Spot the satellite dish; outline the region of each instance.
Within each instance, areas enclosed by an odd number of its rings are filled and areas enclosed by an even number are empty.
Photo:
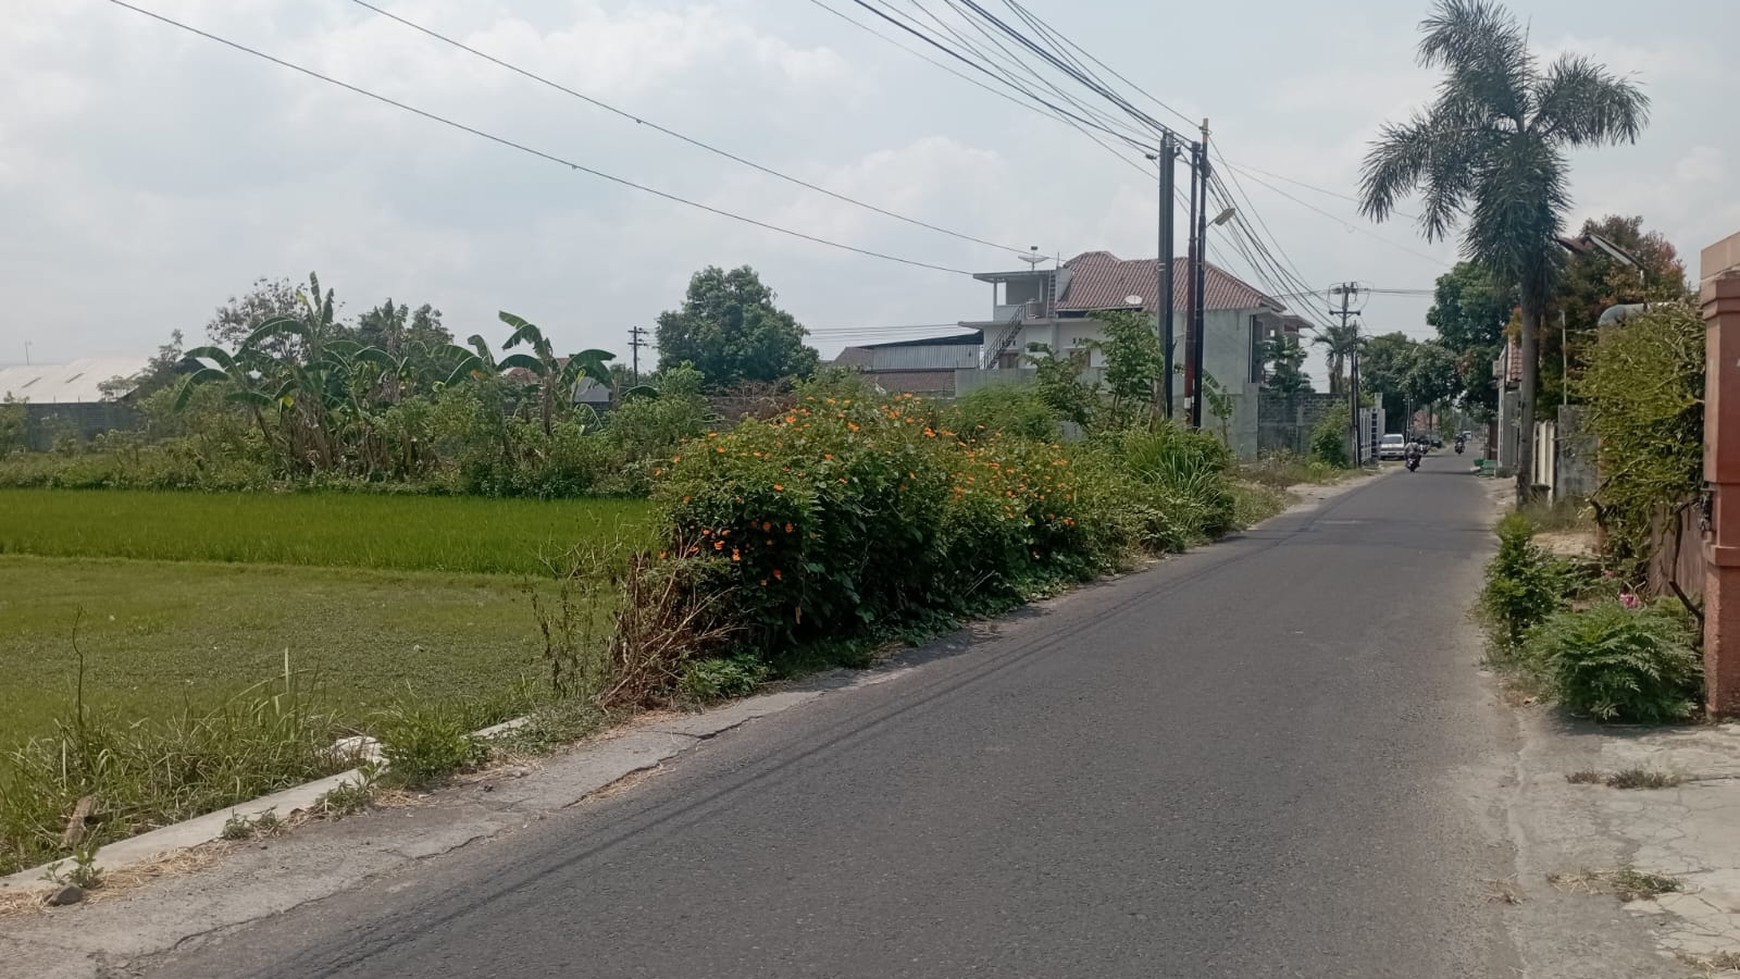
[[[1135,306],[1143,305],[1144,299],[1141,295],[1132,295],[1126,296],[1125,301],[1126,305]]]

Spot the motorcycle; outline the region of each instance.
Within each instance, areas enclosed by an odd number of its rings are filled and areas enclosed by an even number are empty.
[[[1457,454],[1462,454],[1465,449],[1465,440],[1458,438],[1455,442],[1454,448]]]
[[[1405,463],[1406,469],[1411,472],[1416,471],[1420,464],[1420,455],[1416,453],[1407,456]]]

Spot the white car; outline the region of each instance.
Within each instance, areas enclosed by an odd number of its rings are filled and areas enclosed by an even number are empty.
[[[1405,437],[1398,433],[1390,433],[1382,436],[1377,447],[1377,456],[1379,460],[1405,460],[1407,443]]]

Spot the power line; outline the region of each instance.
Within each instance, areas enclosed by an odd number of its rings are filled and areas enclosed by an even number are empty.
[[[1233,164],[1229,162],[1225,165],[1248,175],[1252,173],[1259,174],[1358,205],[1363,205],[1363,201],[1358,198],[1290,177],[1247,164]],[[1419,216],[1396,210],[1391,210],[1394,215],[1413,220],[1419,220]]]
[[[1067,113],[1042,107],[999,90],[880,31],[830,6],[822,0],[808,0],[811,4],[856,28],[967,83],[1011,104],[1068,127],[1092,141],[1121,162],[1146,175],[1146,170]],[[928,41],[935,47],[939,42]]]
[[[860,7],[976,70],[993,78],[999,77],[994,71],[951,48],[925,32],[884,12],[865,0],[851,0]],[[1127,136],[1074,114],[1040,97],[1028,93],[1031,98],[1060,115],[1070,118],[1083,125],[1093,128],[1126,142],[1132,142]],[[1154,147],[1134,144],[1146,151]]]
[[[1256,182],[1287,199],[1334,221],[1349,231],[1363,234],[1413,256],[1423,259],[1441,267],[1449,267],[1450,263],[1446,263],[1439,258],[1417,251],[1381,235],[1352,223],[1347,220],[1315,206],[1253,175],[1246,173]]]
[[[384,9],[367,0],[351,0],[356,4],[402,25],[550,88],[695,147],[763,173],[826,196],[905,223],[970,242],[1023,255],[1028,253],[1026,248],[1003,244],[913,218],[848,196],[761,164],[659,124],[482,51],[444,34]]]
[[[573,161],[482,130],[323,74],[307,67],[288,61],[121,0],[108,0],[112,4],[288,69],[440,124],[607,181],[719,216],[802,240],[865,256],[915,267],[970,277],[973,273],[966,270],[911,259],[846,244],[784,227],[711,206],[592,168]]]

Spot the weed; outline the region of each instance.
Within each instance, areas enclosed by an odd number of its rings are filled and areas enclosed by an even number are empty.
[[[42,880],[55,884],[71,884],[89,892],[103,886],[104,872],[96,863],[97,846],[94,842],[76,846],[72,851],[73,866],[68,870],[62,871],[63,861],[57,861],[49,865],[41,876]]]
[[[458,771],[475,766],[487,757],[488,748],[471,735],[472,724],[464,711],[450,705],[407,702],[398,704],[382,712],[378,735],[389,781],[397,787],[414,788],[426,786]]]
[[[373,765],[359,766],[360,778],[355,782],[347,780],[317,798],[311,810],[314,815],[327,818],[336,819],[366,811],[373,803],[377,781],[377,769]]]
[[[237,812],[232,812],[226,821],[220,833],[220,839],[228,841],[237,841],[249,839],[253,834],[253,827],[251,821],[245,816]]]
[[[1593,513],[1585,499],[1571,497],[1563,497],[1556,500],[1539,499],[1522,506],[1517,512],[1535,532],[1552,532],[1589,529],[1594,528]]]
[[[1729,950],[1706,956],[1699,956],[1684,952],[1675,952],[1675,958],[1681,963],[1706,972],[1725,971],[1740,971],[1740,952]]]
[[[1520,905],[1524,899],[1521,889],[1515,877],[1499,879],[1489,879],[1485,881],[1489,889],[1488,900],[1513,905]]]
[[[1572,784],[1601,784],[1607,779],[1603,772],[1592,770],[1581,770],[1566,774],[1566,781]]]
[[[1584,871],[1572,874],[1552,874],[1546,879],[1556,887],[1577,893],[1600,894],[1612,894],[1627,902],[1651,898],[1661,894],[1679,892],[1684,884],[1676,877],[1639,871],[1628,865],[1607,871]]]
[[[284,822],[272,808],[258,813],[251,818],[239,812],[232,811],[220,833],[220,838],[229,841],[237,841],[253,839],[272,835],[283,827]]]
[[[1613,788],[1625,790],[1632,789],[1662,789],[1675,787],[1681,784],[1682,779],[1680,775],[1653,770],[1635,768],[1617,771],[1606,777],[1605,784]]]
[[[746,696],[768,677],[769,669],[761,659],[753,655],[741,653],[728,658],[711,658],[693,661],[685,665],[678,689],[690,699],[701,703]]]

